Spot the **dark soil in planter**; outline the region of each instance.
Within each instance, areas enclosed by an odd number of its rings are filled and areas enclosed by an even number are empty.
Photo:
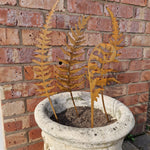
[[[74,108],[70,108],[64,111],[59,114],[57,114],[58,118],[58,123],[68,126],[76,127],[81,128],[90,128],[91,126],[91,108],[89,107],[77,107],[77,109],[79,113],[79,117],[76,116],[75,110]],[[100,127],[108,125],[113,123],[118,120],[114,119],[111,118],[113,117],[109,115],[109,120],[110,120],[108,123],[104,113],[100,110],[98,109],[94,109],[94,127]],[[54,115],[50,118],[54,121],[56,121],[55,117],[54,116]]]

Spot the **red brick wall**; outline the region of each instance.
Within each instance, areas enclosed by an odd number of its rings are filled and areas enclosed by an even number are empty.
[[[122,83],[118,85],[113,85],[106,88],[106,94],[115,97],[127,105],[135,115],[136,121],[136,126],[134,130],[134,133],[138,134],[144,131],[144,124],[146,121],[146,116],[149,90],[150,72],[150,0],[108,0],[108,4],[103,0],[60,0],[60,3],[54,16],[52,23],[53,29],[51,46],[53,46],[49,52],[50,60],[56,61],[58,55],[63,56],[60,51],[60,47],[65,44],[66,38],[66,34],[70,27],[74,26],[79,16],[83,14],[87,15],[91,15],[85,36],[87,41],[85,45],[86,47],[85,62],[89,55],[89,52],[94,46],[100,42],[107,42],[111,34],[112,29],[111,26],[111,21],[106,10],[106,5],[113,11],[119,22],[120,31],[124,33],[124,40],[122,44],[125,47],[120,51],[122,54],[119,58],[121,62],[111,66],[120,72],[116,76]],[[40,27],[42,27],[44,20],[49,10],[56,0],[0,0],[0,85],[4,87],[5,98],[2,102],[7,150],[42,150],[43,143],[40,134],[40,130],[37,126],[34,119],[33,112],[35,107],[42,99],[37,97],[35,91],[36,86],[32,83],[36,82],[34,77],[32,65],[33,52],[35,48],[36,41],[35,40],[38,35]],[[88,84],[85,84],[84,89],[88,90]]]

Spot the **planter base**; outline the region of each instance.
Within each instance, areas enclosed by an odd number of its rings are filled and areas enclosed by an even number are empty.
[[[65,141],[61,140],[59,140],[43,132],[42,131],[42,135],[44,142],[44,150],[60,150],[61,147],[61,150],[84,150],[86,150],[84,149],[79,147],[74,147],[73,148],[72,143],[66,143]],[[111,143],[110,142],[108,146],[107,144],[102,146],[101,146],[98,148],[90,148],[86,149],[87,150],[122,150],[122,147],[123,139],[116,141]]]

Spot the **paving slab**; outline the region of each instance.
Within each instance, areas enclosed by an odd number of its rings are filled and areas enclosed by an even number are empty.
[[[139,148],[139,150],[150,150],[150,134],[146,134],[136,137],[134,142],[133,143],[135,146]]]
[[[123,150],[140,150],[138,148],[128,141],[124,141],[123,146],[123,148],[122,146]]]

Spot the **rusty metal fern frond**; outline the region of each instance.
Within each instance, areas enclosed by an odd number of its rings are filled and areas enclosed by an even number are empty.
[[[117,52],[117,51],[122,48],[118,46],[122,41],[122,34],[120,34],[119,28],[117,20],[114,16],[112,12],[108,7],[107,10],[109,13],[111,17],[112,22],[113,34],[109,41],[109,43],[101,43],[96,46],[91,53],[88,63],[88,71],[89,77],[88,75],[90,85],[91,99],[91,127],[93,127],[94,111],[94,101],[97,101],[98,94],[101,93],[102,100],[104,111],[108,122],[109,120],[105,107],[103,94],[104,88],[106,85],[113,81],[113,82],[120,83],[113,77],[107,77],[107,74],[111,72],[116,72],[112,69],[105,69],[105,65],[112,62],[116,62],[119,61],[115,58],[120,55]],[[99,77],[95,77],[95,73],[96,74],[99,73]],[[99,67],[98,65],[99,63]]]
[[[118,50],[122,48],[123,47],[119,47],[119,46],[123,40],[122,35],[123,34],[120,34],[119,30],[119,26],[117,20],[114,16],[114,15],[111,10],[107,7],[107,11],[109,12],[112,22],[113,33],[112,31],[113,34],[111,38],[109,43],[114,46],[115,49]]]
[[[48,52],[50,47],[48,45],[50,38],[48,38],[48,35],[52,32],[48,30],[52,27],[50,25],[52,16],[59,1],[60,0],[57,0],[55,4],[53,6],[49,14],[46,19],[46,23],[41,31],[39,35],[39,36],[38,40],[37,38],[38,44],[35,46],[39,49],[35,50],[36,56],[35,54],[35,59],[31,60],[37,65],[39,66],[34,66],[34,71],[36,75],[36,79],[38,79],[40,83],[37,83],[38,88],[37,91],[41,97],[42,96],[43,96],[48,98],[52,109],[55,116],[56,120],[58,120],[56,113],[53,106],[52,102],[50,98],[51,94],[52,95],[56,93],[51,91],[56,87],[52,86],[52,80],[48,80],[51,78],[51,74],[52,70],[50,68],[50,62],[47,61],[48,56],[47,55]]]
[[[74,99],[72,94],[72,90],[73,90],[76,88],[81,86],[85,81],[83,79],[80,83],[76,82],[84,78],[85,73],[79,73],[85,66],[73,69],[74,66],[81,63],[82,65],[84,61],[79,61],[79,59],[78,58],[84,55],[84,52],[81,51],[83,48],[82,44],[85,42],[84,37],[84,32],[88,21],[90,17],[90,16],[86,18],[84,15],[81,20],[79,17],[78,24],[75,25],[75,32],[71,27],[71,34],[68,34],[68,37],[70,44],[67,44],[66,42],[66,49],[62,48],[61,49],[64,54],[69,58],[67,59],[63,59],[59,58],[59,62],[60,60],[64,65],[64,67],[58,66],[57,67],[57,77],[56,77],[58,82],[57,83],[61,91],[66,91],[70,92],[71,98],[77,115],[78,117],[78,112],[76,107],[75,104]],[[66,75],[62,75],[63,72]],[[77,75],[78,74],[80,75]]]

